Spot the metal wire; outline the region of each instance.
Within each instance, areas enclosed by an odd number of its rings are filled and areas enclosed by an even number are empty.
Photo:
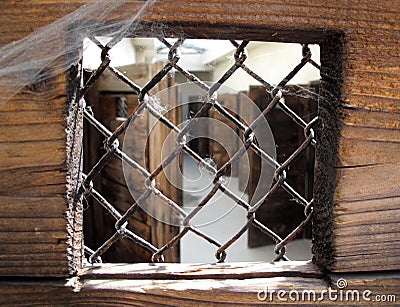
[[[319,65],[311,59],[311,52],[307,45],[302,45],[302,58],[299,64],[276,86],[271,85],[246,65],[248,40],[242,42],[230,41],[235,48],[234,63],[222,76],[219,80],[210,86],[179,65],[180,56],[177,49],[186,41],[178,38],[173,45],[163,38],[159,40],[169,49],[168,60],[162,69],[152,77],[148,83],[141,87],[115,68],[110,66],[109,52],[112,48],[102,45],[96,38],[91,38],[97,46],[102,49],[102,63],[90,76],[87,82],[80,89],[77,95],[78,99],[84,97],[102,73],[108,68],[119,80],[129,86],[138,96],[139,106],[113,131],[109,131],[94,115],[87,107],[84,111],[84,116],[88,123],[94,127],[106,138],[104,154],[86,176],[82,173],[83,179],[81,188],[77,193],[76,198],[91,196],[110,213],[116,222],[114,234],[95,250],[85,247],[85,252],[90,263],[101,262],[101,256],[116,242],[122,238],[127,238],[152,253],[151,262],[163,262],[163,252],[177,245],[189,231],[217,247],[216,258],[218,262],[223,262],[227,256],[226,250],[253,225],[276,242],[275,252],[277,256],[271,261],[287,260],[286,247],[304,228],[310,220],[313,212],[312,204],[313,200],[308,201],[287,182],[286,173],[291,164],[310,146],[315,145],[314,127],[317,121],[317,116],[306,122],[281,99],[286,84],[308,63],[319,69]],[[121,150],[117,139],[140,115],[144,111],[153,115],[162,123],[177,133],[177,146],[154,171],[150,172]],[[197,119],[205,115],[210,109],[214,109],[231,122],[243,133],[244,146],[238,151],[221,167],[217,169],[188,146],[185,138]],[[207,169],[214,176],[212,189],[195,207],[189,214],[185,213],[181,207],[155,187],[155,179],[166,167],[183,152]],[[169,72],[174,69],[208,93],[206,101],[198,112],[181,128],[175,125],[150,104],[149,93]],[[216,99],[214,93],[240,68],[260,83],[272,97],[271,101],[259,116],[252,121],[248,126],[233,116]],[[130,208],[121,213],[93,188],[93,181],[114,155],[129,167],[137,171],[145,180],[145,191]],[[162,204],[167,206],[184,217],[183,224],[178,234],[163,246],[157,247],[126,228],[129,220],[137,211],[139,207],[152,194],[162,200]],[[221,177],[227,174],[231,168],[246,152],[250,148],[276,170],[273,186],[264,193],[263,197],[253,205],[235,195],[223,182]],[[304,130],[304,142],[281,164],[259,147],[254,137],[253,131],[264,117],[279,105],[294,123]],[[247,221],[240,230],[225,243],[221,243],[192,225],[191,221],[219,190],[245,210]],[[279,189],[285,189],[298,204],[304,205],[305,218],[290,234],[282,238],[256,218],[256,211]]]

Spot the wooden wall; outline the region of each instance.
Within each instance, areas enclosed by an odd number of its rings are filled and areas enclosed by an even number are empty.
[[[338,148],[328,148],[338,153],[337,159],[330,159],[326,168],[336,172],[335,182],[325,182],[334,189],[334,195],[315,211],[326,219],[334,218],[323,230],[331,249],[326,268],[337,272],[391,270],[400,269],[400,240],[398,226],[400,219],[400,157],[400,102],[399,79],[400,7],[396,1],[342,0],[338,1],[316,0],[300,0],[281,2],[271,0],[245,1],[172,0],[158,2],[144,17],[150,21],[162,21],[175,25],[193,35],[212,37],[260,38],[264,40],[299,42],[310,41],[322,44],[323,64],[333,65],[328,58],[337,52],[342,71],[328,71],[326,81],[335,83],[342,93],[338,105],[326,103],[325,107],[340,107],[339,121],[320,128],[336,131],[334,125],[340,126],[340,134],[328,141]],[[4,275],[47,276],[67,276],[66,262],[65,179],[65,95],[66,81],[61,77],[35,87],[28,87],[0,108],[1,145],[0,150],[1,182],[0,231],[1,238],[0,273]],[[0,6],[0,44],[4,45],[22,37],[68,13],[86,1],[29,0],[25,1],[1,1]],[[336,48],[330,37],[340,35],[342,47]],[[123,9],[135,7],[139,2],[129,1]]]
[[[67,228],[66,213],[67,209],[66,192],[67,157],[66,140],[66,79],[62,74],[50,80],[24,89],[5,104],[0,105],[0,243],[0,275],[17,276],[21,275],[32,276],[68,276],[67,251]]]

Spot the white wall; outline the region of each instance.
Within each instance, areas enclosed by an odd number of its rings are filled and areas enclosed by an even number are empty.
[[[273,85],[277,84],[301,61],[302,55],[301,44],[274,43],[260,42],[252,42],[247,46],[248,56],[244,64],[260,76],[266,81]],[[247,91],[250,85],[260,85],[259,82],[240,69],[224,83],[226,85],[240,91]],[[312,81],[319,80],[319,70],[314,67],[310,64],[307,64],[288,84],[306,85]],[[213,74],[213,81],[217,81],[234,63],[234,59],[231,52],[208,64],[214,67]],[[312,59],[318,63],[320,62],[319,45],[310,45],[312,55]]]

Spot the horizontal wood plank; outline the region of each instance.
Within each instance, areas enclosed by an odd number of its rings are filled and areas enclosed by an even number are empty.
[[[66,246],[66,242],[61,242],[57,244],[21,244],[17,243],[13,244],[10,243],[6,244],[1,244],[0,249],[1,253],[8,254],[23,254],[46,253],[50,253],[48,254],[55,253],[59,254],[65,252]],[[12,233],[9,234],[12,235]]]
[[[375,235],[380,234],[388,234],[389,238],[392,234],[396,235],[398,232],[396,226],[399,223],[385,223],[379,224],[375,223],[362,225],[362,227],[359,225],[346,227],[341,225],[335,225],[334,232],[337,233],[337,245],[342,244],[338,242],[341,238],[346,237],[351,240],[353,238],[357,236],[365,236],[369,239],[367,242],[372,239]],[[347,240],[344,240],[344,244],[346,244]],[[357,214],[355,212],[355,217]]]
[[[46,252],[31,253],[21,254],[1,254],[0,256],[0,260],[6,262],[15,260],[16,262],[21,261],[21,262],[26,261],[30,261],[34,264],[37,261],[41,261],[44,259],[51,261],[55,261],[59,260],[63,261],[68,258],[63,250],[61,253],[54,252],[50,253]],[[20,268],[23,269],[23,267]]]
[[[170,2],[159,2],[150,11],[146,13],[144,18],[148,20],[160,20],[182,22],[194,22],[205,21],[209,24],[236,24],[262,26],[267,21],[276,28],[293,29],[302,27],[307,29],[320,28],[341,30],[355,28],[388,31],[396,27],[398,9],[394,8],[391,1],[386,0],[380,5],[371,6],[365,2],[342,1],[328,6],[326,0],[310,1],[299,1],[291,2],[289,6],[280,2],[271,0],[267,1],[252,1],[251,4],[235,0],[226,1],[222,3],[201,0],[186,2],[188,1],[174,1],[174,14],[169,14],[172,8]],[[30,0],[23,3],[3,2],[0,7],[3,13],[2,23],[0,23],[4,33],[0,43],[4,44],[23,37],[35,29],[48,24],[69,13],[83,4],[93,2],[89,0],[83,1],[70,1],[66,4],[55,1],[49,3],[41,4],[34,0]],[[109,19],[128,18],[127,12],[134,12],[142,3],[138,1],[127,1],[129,2],[110,14]],[[11,17],[29,14],[33,17],[21,20]],[[369,15],[374,12],[374,19]]]
[[[54,140],[52,141],[47,141],[12,143],[3,143],[0,147],[0,171],[6,170],[10,170],[16,167],[32,167],[54,165],[62,165],[65,161],[66,155],[65,140]]]
[[[30,195],[26,196],[18,196],[0,196],[0,218],[16,218],[21,217],[40,218],[44,217],[49,218],[58,218],[64,215],[67,209],[65,201],[66,202],[65,198],[61,196],[41,197],[35,197]]]
[[[16,306],[26,304],[50,304],[73,305],[82,303],[96,305],[155,306],[213,306],[225,303],[229,305],[237,303],[242,304],[254,304],[265,305],[265,302],[259,301],[257,297],[258,291],[262,291],[267,284],[274,289],[281,287],[289,290],[289,287],[301,289],[308,286],[320,291],[326,287],[323,281],[317,280],[308,280],[301,278],[269,279],[261,279],[216,281],[210,280],[185,281],[167,280],[154,281],[148,280],[96,280],[86,281],[82,284],[77,280],[72,280],[67,286],[59,282],[18,282],[0,283],[0,290],[4,295],[0,299],[1,304],[11,304]],[[213,294],[209,295],[211,290]]]
[[[367,165],[357,165],[347,168],[342,168],[338,170],[338,183],[336,195],[336,202],[347,201],[352,201],[387,198],[400,196],[400,182],[397,177],[400,170],[400,164],[387,164]]]
[[[395,266],[394,269],[399,269],[400,267],[398,264],[400,260],[400,256],[398,256],[398,252],[400,249],[400,241],[390,241],[392,242],[385,241],[381,241],[383,242],[371,243],[367,246],[363,244],[354,244],[345,246],[341,246],[340,252],[335,253],[336,257],[363,257],[363,260],[370,259],[372,262],[374,257],[385,257],[385,264],[390,263]],[[379,264],[375,262],[374,264],[368,266],[372,268]],[[375,253],[371,252],[372,249]],[[394,254],[397,252],[397,255]]]
[[[332,265],[332,270],[336,272],[367,272],[380,270],[387,270],[388,267],[392,268],[395,270],[399,270],[399,257],[394,253],[398,250],[388,250],[388,251],[377,253],[359,253],[359,255],[353,256],[354,255],[336,256],[336,260],[333,266]],[[384,261],[380,260],[384,258]]]
[[[65,277],[68,273],[68,264],[66,260],[63,262],[53,263],[56,265],[48,265],[50,264],[42,261],[36,264],[33,262],[29,263],[29,262],[20,263],[16,262],[12,265],[5,267],[0,267],[0,275],[5,276],[17,276],[15,277],[21,276],[44,277],[48,276],[59,277]]]
[[[22,231],[23,232],[30,231],[34,232],[39,231],[65,231],[67,223],[66,218],[62,217],[52,218],[44,217],[46,218],[34,218],[27,216],[23,217],[11,218],[0,218],[0,227],[1,231],[6,232],[18,232]]]
[[[14,143],[21,142],[46,141],[61,140],[62,142],[65,138],[65,125],[62,123],[45,123],[44,124],[42,120],[41,123],[37,124],[7,125],[2,126],[2,134],[0,134],[0,144],[10,142]],[[33,130],[36,133],[32,133]]]
[[[384,210],[372,212],[365,212],[359,213],[355,216],[354,214],[346,215],[343,214],[339,216],[337,215],[335,220],[339,225],[343,227],[350,226],[358,226],[374,224],[378,221],[382,224],[390,223],[394,223],[398,222],[398,217],[396,216],[398,208],[391,210]]]
[[[13,110],[12,112],[0,112],[0,119],[3,125],[16,125],[37,124],[41,124],[45,123],[47,124],[58,123],[62,124],[65,120],[65,116],[60,109],[53,110],[49,110],[27,111],[22,110],[17,113]],[[18,127],[18,129],[30,129],[28,125],[25,127]],[[31,126],[31,129],[37,126]],[[8,105],[11,103],[7,103],[4,105]],[[20,103],[19,101],[14,103]]]
[[[386,298],[385,306],[395,306],[400,292],[400,279],[398,273],[388,274],[359,274],[333,275],[329,276],[331,289],[326,281],[320,279],[296,277],[281,277],[219,280],[211,279],[182,280],[170,279],[159,280],[143,279],[93,279],[81,280],[77,278],[73,278],[68,281],[0,281],[0,290],[3,294],[0,298],[0,304],[17,306],[24,305],[78,305],[82,304],[101,305],[150,306],[211,306],[222,305],[227,306],[250,305],[274,305],[283,306],[290,302],[302,306],[315,306],[318,300],[318,305],[333,306],[340,304],[350,305],[383,306],[377,298]],[[294,295],[294,301],[290,300],[289,291],[299,294],[299,299]],[[358,294],[360,299],[352,302],[352,294]],[[345,287],[337,288],[345,282]],[[331,291],[331,299],[327,292]],[[282,295],[277,296],[280,290]]]
[[[336,233],[337,239],[336,244],[342,248],[352,246],[360,246],[361,249],[364,245],[365,246],[364,242],[369,241],[369,246],[372,244],[386,244],[389,242],[397,243],[399,238],[396,232],[385,232],[381,233],[377,232],[373,235],[369,234],[369,233],[361,235],[357,234],[357,236],[346,236]],[[390,246],[391,250],[394,246]]]
[[[334,208],[335,220],[335,225],[334,229],[335,237],[334,243],[336,254],[341,256],[336,259],[334,266],[336,271],[354,271],[390,268],[399,270],[400,256],[400,247],[398,243],[400,239],[397,226],[400,222],[398,213],[400,204],[399,197],[399,181],[395,179],[396,168],[388,166],[385,174],[378,171],[384,169],[380,164],[375,169],[383,178],[376,177],[375,173],[370,174],[363,168],[357,169],[359,178],[364,179],[354,179],[358,184],[350,184],[351,177],[348,178],[347,191],[344,195],[344,187],[339,186],[342,190],[342,194]],[[359,253],[359,257],[353,257],[354,253]],[[389,181],[386,178],[395,178]]]
[[[335,213],[338,217],[342,214],[350,214],[355,213],[355,214],[367,212],[373,213],[377,211],[391,210],[398,209],[400,201],[400,197],[391,197],[387,198],[383,197],[384,198],[376,198],[369,200],[357,200],[353,202],[340,202],[335,205]]]
[[[65,268],[67,264],[67,259],[65,258],[64,260],[60,259],[61,260],[49,260],[51,259],[34,260],[28,259],[20,261],[18,260],[14,260],[2,261],[0,264],[0,272],[5,273],[3,272],[9,271],[7,272],[12,272],[12,270],[17,271],[15,272],[22,271],[21,268],[32,267],[32,268],[39,267],[43,267],[41,268],[47,267],[54,270],[57,266],[59,271],[65,270]],[[16,274],[9,274],[9,276],[16,276]],[[42,276],[46,276],[47,275],[41,274]]]
[[[207,279],[212,278],[217,279],[240,278],[281,277],[298,277],[321,278],[323,275],[315,265],[310,262],[300,261],[292,261],[290,262],[283,262],[274,264],[262,262],[214,264],[175,264],[171,263],[165,264],[116,264],[88,265],[81,273],[85,279],[102,279],[106,278],[127,279],[167,279],[171,278],[188,279]]]
[[[21,205],[22,203],[29,204],[28,197],[32,197],[33,204],[35,201],[35,197],[44,197],[42,198],[55,197],[65,193],[65,171],[62,169],[63,165],[51,165],[49,166],[45,166],[21,168],[16,167],[12,169],[0,171],[0,195],[11,195],[16,197],[14,203]],[[62,205],[66,208],[65,197],[63,202],[58,205]],[[10,200],[5,198],[0,200],[1,203]],[[25,201],[20,202],[22,199],[17,197],[25,197]],[[13,209],[17,210],[16,207]]]
[[[66,242],[68,238],[67,237],[67,233],[64,231],[38,231],[36,232],[27,231],[23,232],[0,232],[0,241],[4,244],[9,243],[18,244],[16,243],[22,244],[43,243],[58,244],[61,242]]]

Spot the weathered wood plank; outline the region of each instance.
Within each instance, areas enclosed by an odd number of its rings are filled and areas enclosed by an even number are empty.
[[[19,93],[10,100],[4,104],[3,103],[0,107],[1,112],[13,112],[18,111],[31,112],[33,113],[22,113],[25,114],[38,114],[35,116],[33,115],[32,118],[37,118],[42,115],[45,107],[46,111],[52,113],[50,112],[58,113],[63,110],[65,110],[65,99],[62,97],[56,96],[56,93],[52,93],[51,89],[44,93],[41,93],[39,89],[35,91],[25,88],[23,88]],[[7,114],[8,118],[17,118],[17,116],[11,114]],[[57,81],[62,83],[66,81],[63,79]],[[42,121],[38,122],[42,124]],[[52,116],[55,117],[54,113]],[[23,123],[26,124],[25,120]]]
[[[149,280],[129,281],[106,280],[86,281],[82,284],[78,283],[67,285],[60,282],[1,282],[0,287],[1,292],[5,294],[0,299],[1,304],[11,304],[16,306],[30,304],[50,304],[73,305],[83,303],[96,305],[101,304],[111,305],[142,306],[210,306],[220,304],[232,305],[236,302],[243,304],[257,304],[261,305],[266,303],[258,301],[257,294],[265,284],[269,284],[271,288],[278,289],[283,282],[287,283],[285,289],[290,287],[304,288],[305,279],[299,278],[288,278],[283,281],[276,279],[254,279],[242,281],[230,280],[216,282],[211,280],[185,281],[177,281],[167,280],[154,282]],[[306,281],[309,286],[314,287],[320,291],[326,287],[323,282],[316,280]],[[213,296],[208,296],[209,290],[213,290]],[[243,287],[244,282],[248,285]]]
[[[359,253],[359,255],[354,255],[336,256],[335,262],[332,267],[332,270],[336,272],[368,272],[380,270],[387,270],[389,267],[395,270],[399,270],[399,257],[393,253],[397,252],[398,254],[398,250],[389,250],[386,252],[375,253],[367,252],[363,253]],[[380,260],[384,258],[384,261]]]
[[[373,213],[379,211],[394,210],[398,209],[400,202],[400,197],[390,197],[388,198],[377,198],[369,200],[349,202],[340,202],[335,205],[335,216],[339,217],[343,215],[355,213],[359,214],[360,213]]]
[[[0,260],[5,262],[10,261],[31,261],[32,263],[46,259],[50,261],[55,261],[60,260],[67,259],[65,252],[58,253],[56,252],[49,253],[47,252],[37,252],[39,253],[15,254],[1,254],[0,256]],[[22,271],[23,267],[21,267]]]
[[[46,217],[47,218],[58,218],[62,216],[66,211],[65,200],[62,196],[44,197],[37,197],[29,196],[25,197],[16,195],[14,196],[0,196],[0,218],[19,218],[23,217],[38,218]]]
[[[347,202],[343,201],[335,205],[335,229],[334,227],[335,238],[334,242],[336,258],[333,269],[337,271],[362,271],[383,269],[387,267],[394,269],[400,269],[400,249],[398,228],[399,218],[398,212],[400,203],[399,197],[390,196],[390,197]]]
[[[377,100],[367,96],[359,96],[358,98],[352,100],[353,105],[347,105],[343,110],[343,122],[344,126],[342,130],[347,128],[345,126],[365,128],[373,128],[377,129],[377,132],[381,131],[383,135],[390,133],[393,140],[398,140],[395,136],[397,132],[389,132],[392,130],[397,131],[400,127],[400,114],[397,112],[393,112],[388,106],[387,110],[380,104],[389,101],[395,104],[400,103],[400,99],[389,99],[381,97]],[[374,102],[374,104],[360,106],[357,104],[367,100],[369,103]],[[383,128],[385,130],[378,130]]]
[[[8,243],[17,244],[17,243],[22,244],[41,244],[39,243],[46,244],[48,243],[53,244],[58,244],[67,240],[67,233],[64,231],[38,231],[34,232],[28,231],[23,232],[0,232],[0,241],[4,244]]]
[[[396,226],[400,221],[399,213],[400,203],[399,199],[400,187],[398,172],[400,146],[399,113],[377,111],[388,105],[386,100],[384,105],[371,104],[362,108],[346,108],[344,122],[341,132],[339,151],[341,165],[338,171],[338,183],[334,211],[335,229],[334,227],[335,238],[334,242],[336,258],[333,270],[340,271],[354,271],[377,270],[385,268],[399,269],[400,257],[399,234]],[[376,110],[364,109],[369,107]]]
[[[396,232],[385,232],[383,233],[376,233],[373,235],[366,233],[368,234],[363,234],[359,235],[359,233],[356,237],[352,236],[344,236],[337,233],[336,234],[336,246],[345,247],[354,245],[358,245],[361,247],[365,246],[364,242],[368,240],[369,244],[393,242],[398,242],[398,236]]]
[[[65,136],[65,126],[61,123],[41,123],[37,124],[32,124],[10,125],[2,125],[2,134],[0,134],[0,144],[10,142],[14,143],[19,142],[46,141],[63,140]],[[33,135],[32,131],[36,131]]]
[[[175,14],[168,15],[172,5],[168,2],[158,3],[144,18],[152,20],[175,20],[181,22],[193,22],[206,21],[210,24],[222,23],[222,15],[224,24],[261,25],[267,21],[276,28],[287,28],[303,27],[307,29],[311,29],[316,27],[328,29],[332,28],[340,30],[350,28],[370,29],[388,31],[396,27],[398,8],[393,7],[392,2],[388,0],[380,2],[382,5],[371,5],[367,2],[356,2],[342,1],[334,5],[328,6],[325,0],[291,2],[289,6],[276,1],[258,1],[245,4],[236,0],[228,0],[222,5],[217,2],[201,1],[174,1],[176,7]],[[0,7],[4,17],[23,14],[32,14],[32,18],[12,21],[6,18],[2,18],[1,27],[4,33],[1,39],[0,43],[4,44],[23,37],[39,27],[46,25],[72,11],[84,3],[93,2],[89,0],[83,1],[70,1],[66,4],[55,1],[43,4],[39,4],[33,0],[22,3],[3,2]],[[110,19],[125,16],[127,11],[134,11],[142,3],[138,1],[128,1],[128,3],[117,10],[109,17]],[[373,11],[374,18],[370,18]],[[168,18],[163,18],[166,14]]]
[[[67,222],[65,218],[61,217],[53,218],[44,217],[46,218],[34,218],[27,216],[24,217],[0,218],[0,227],[1,231],[7,232],[30,231],[34,232],[37,231],[47,231],[51,230],[60,231],[65,231]]]
[[[360,227],[359,225],[353,226],[345,227],[341,225],[335,225],[335,233],[337,233],[337,238],[343,237],[347,237],[351,240],[354,236],[368,236],[369,240],[378,234],[388,234],[389,237],[391,233],[395,235],[398,233],[397,229],[398,223],[387,223],[379,224],[373,223],[375,224],[367,224]],[[356,211],[355,216],[358,215]]]
[[[67,245],[63,242],[60,243],[55,245],[56,244],[17,244],[19,243],[13,244],[2,244],[0,245],[0,249],[1,253],[6,254],[23,254],[46,253],[50,253],[48,254],[54,253],[61,254],[59,253],[65,252],[66,246]],[[11,232],[10,235],[12,235]]]
[[[0,298],[0,304],[17,306],[26,305],[78,305],[82,304],[101,305],[148,306],[211,306],[222,305],[227,306],[250,305],[274,305],[283,306],[290,302],[303,306],[315,306],[315,304],[327,306],[337,306],[338,303],[348,305],[382,306],[381,298],[386,298],[385,306],[396,306],[396,299],[399,295],[400,283],[399,274],[353,275],[331,275],[332,288],[324,281],[320,279],[296,277],[255,278],[239,280],[235,279],[217,280],[213,279],[191,280],[173,280],[169,279],[156,281],[151,279],[127,280],[100,279],[96,280],[81,280],[74,278],[68,282],[60,281],[1,281],[0,290],[3,294]],[[342,297],[336,283],[342,284],[344,278],[348,285],[342,289]],[[288,294],[291,290],[294,295],[291,300]],[[295,297],[299,293],[299,300]]]
[[[62,195],[65,191],[65,173],[60,167],[60,165],[20,168],[17,164],[13,169],[0,171],[0,194],[5,196],[10,195],[15,198],[16,205],[29,204],[29,200],[28,197],[31,197],[34,204],[36,197],[52,197]],[[21,202],[17,197],[25,197],[25,201]],[[25,209],[15,207],[14,209],[23,211]],[[66,209],[65,201],[60,204]],[[0,199],[1,203],[5,202],[8,199]],[[0,212],[3,211],[1,208]]]
[[[40,124],[47,123],[45,124],[58,123],[62,123],[65,119],[64,115],[59,109],[53,110],[49,110],[27,111],[22,111],[14,112],[17,110],[13,110],[10,112],[0,112],[0,120],[2,123],[2,125],[19,125],[36,124]],[[29,126],[24,127],[20,127],[17,129],[31,129],[35,127],[29,128]],[[8,105],[11,103],[7,103],[4,105]],[[59,132],[63,130],[58,129]],[[19,101],[14,103],[20,103]]]
[[[349,52],[348,61],[352,66],[345,77],[343,89],[345,106],[343,122],[339,144],[339,164],[337,172],[337,183],[335,195],[334,218],[334,241],[335,259],[333,270],[339,272],[399,269],[400,257],[399,234],[397,230],[400,219],[400,195],[399,164],[400,140],[399,111],[398,70],[399,57],[398,46],[399,33],[393,32],[389,37],[388,47],[380,47],[383,43],[383,34],[375,35],[360,32],[349,39]],[[370,37],[374,43],[362,43],[361,36]]]
[[[344,227],[348,226],[363,225],[368,225],[375,222],[379,221],[380,223],[384,221],[387,223],[393,223],[398,222],[399,218],[395,215],[398,211],[398,208],[391,210],[387,210],[377,211],[373,213],[369,212],[365,212],[357,213],[357,215],[355,218],[354,214],[346,215],[343,214],[335,217],[335,221],[340,225]]]
[[[14,244],[14,248],[17,245],[22,246],[26,253],[18,253],[11,245],[7,244],[6,247],[9,248],[6,252],[1,247],[0,266],[0,276],[40,276],[45,277],[52,276],[63,277],[68,276],[69,265],[68,264],[68,259],[65,253],[66,244],[64,244],[55,251],[54,244],[48,244],[46,252],[46,246],[34,244]]]
[[[12,272],[16,270],[17,272],[21,270],[22,267],[33,267],[31,268],[40,267],[45,268],[47,267],[53,270],[57,267],[61,271],[66,270],[65,265],[66,267],[67,257],[63,260],[51,260],[44,258],[45,259],[33,261],[32,259],[28,259],[19,261],[20,260],[15,260],[1,261],[0,266],[0,272],[4,273],[5,272]],[[14,276],[18,274],[11,274],[8,276]],[[47,276],[41,270],[43,276]],[[49,274],[49,272],[46,273]]]
[[[389,258],[395,260],[396,258],[398,263],[400,260],[399,252],[400,250],[400,241],[387,241],[386,238],[380,242],[374,243],[369,242],[368,247],[364,244],[360,244],[342,245],[340,249],[336,251],[336,256],[341,257],[361,256],[364,255],[368,256],[372,258],[374,254],[375,255],[386,256],[385,263],[389,263]],[[400,265],[397,265],[397,269],[400,268]],[[397,256],[392,254],[397,253]],[[375,266],[378,263],[374,263]]]
[[[0,147],[0,171],[5,170],[10,170],[16,166],[21,167],[32,167],[52,165],[62,165],[65,161],[66,150],[65,149],[65,142],[61,140],[55,140],[51,141],[30,142],[14,143],[3,143]]]
[[[42,277],[51,276],[60,277],[64,277],[68,274],[68,270],[67,261],[65,260],[64,262],[60,262],[56,265],[52,266],[53,265],[46,265],[46,263],[40,262],[36,266],[34,262],[28,263],[30,262],[21,263],[15,262],[14,266],[6,267],[0,267],[0,275],[5,276],[17,276],[15,277],[22,276]]]
[[[342,140],[341,147],[356,152],[368,151],[366,147],[370,147],[369,152],[372,153],[376,153],[380,152],[382,156],[373,156],[369,158],[369,163],[376,163],[395,162],[399,159],[398,155],[394,155],[393,152],[398,152],[400,140],[400,135],[397,130],[393,129],[362,127],[350,126],[344,125],[342,128]],[[340,161],[345,165],[352,165],[352,163],[347,162],[343,159]],[[366,163],[366,157],[360,156]],[[345,154],[343,158],[347,158]],[[350,157],[354,159],[358,157]],[[384,148],[381,148],[383,144]]]
[[[336,193],[336,201],[352,201],[396,197],[400,195],[400,191],[399,187],[400,183],[396,175],[399,174],[400,168],[400,164],[387,164],[367,165],[355,165],[352,167],[338,169],[338,183]]]
[[[294,261],[290,262],[282,262],[274,264],[263,262],[213,264],[175,264],[171,263],[167,264],[128,264],[124,265],[106,264],[89,266],[85,267],[81,273],[85,279],[105,279],[109,278],[124,279],[184,279],[206,279],[249,278],[272,277],[300,277],[319,278],[324,276],[315,265],[310,262],[302,261]]]

